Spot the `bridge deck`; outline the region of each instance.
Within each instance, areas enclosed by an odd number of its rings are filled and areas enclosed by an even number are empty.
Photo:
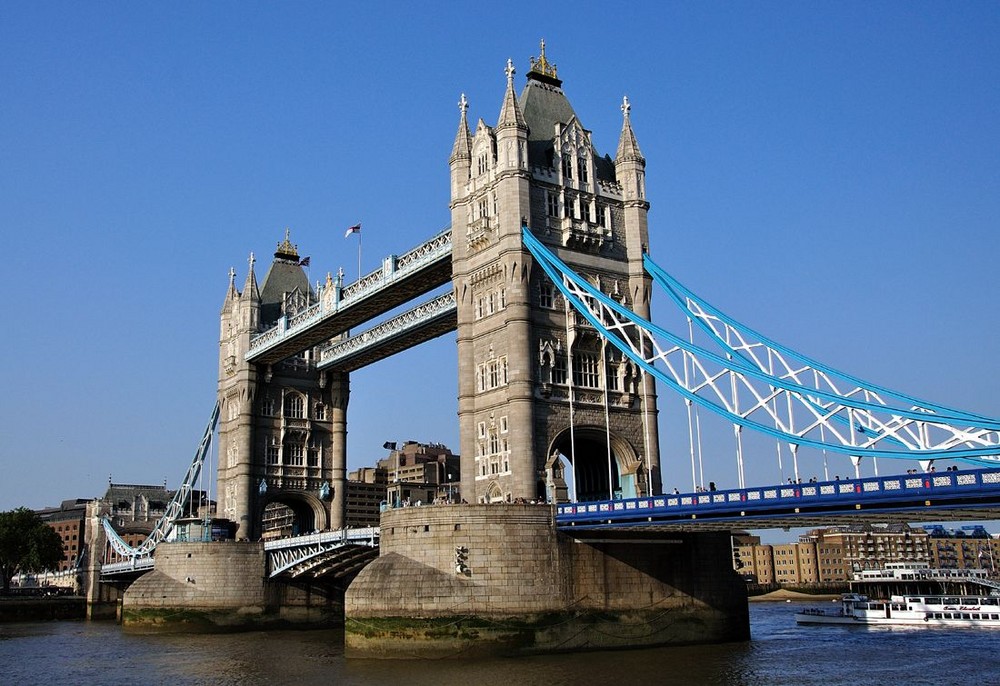
[[[322,350],[317,368],[350,372],[455,330],[457,326],[457,308],[453,291],[431,300],[345,340],[337,342]]]
[[[861,522],[915,522],[931,520],[958,521],[1000,518],[1000,468],[850,479],[839,481],[758,487],[700,493],[663,495],[643,498],[558,505],[556,516],[557,527],[564,531],[690,530],[695,531],[828,526],[838,520]]]
[[[246,357],[248,361],[264,364],[275,363],[341,334],[362,323],[388,312],[413,299],[451,281],[451,236],[449,231],[440,234],[402,256],[386,258],[382,267],[340,290],[337,302],[327,302],[323,299],[303,312],[280,321],[278,325],[254,338]]]

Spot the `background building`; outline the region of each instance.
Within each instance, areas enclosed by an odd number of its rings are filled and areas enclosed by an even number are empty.
[[[959,530],[947,530],[937,524],[924,528],[900,524],[855,524],[811,530],[799,537],[798,543],[768,545],[760,543],[760,538],[744,533],[733,536],[734,569],[750,583],[789,585],[846,582],[861,570],[882,569],[888,562],[923,562],[934,568],[949,569],[986,568],[996,575],[996,560],[1000,559],[1000,539],[993,537],[981,526],[972,526]]]
[[[59,534],[63,543],[64,557],[55,571],[64,571],[76,568],[85,552],[86,530],[86,521],[87,499],[63,500],[59,507],[47,508],[36,511],[43,521]]]

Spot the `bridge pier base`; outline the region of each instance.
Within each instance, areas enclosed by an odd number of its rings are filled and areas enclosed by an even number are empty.
[[[541,505],[452,505],[396,509],[381,516],[380,557],[359,573],[345,596],[345,644],[347,656],[393,658],[467,656],[471,653],[501,655],[749,640],[749,622],[745,586],[732,569],[730,538],[726,533],[623,533],[587,541],[556,532],[550,507]]]
[[[314,585],[295,586],[267,580],[265,555],[262,543],[226,541],[221,542],[164,543],[157,547],[154,570],[137,579],[126,591],[122,605],[122,623],[125,628],[138,631],[226,631],[270,628],[340,626],[343,620],[343,593],[335,589]]]

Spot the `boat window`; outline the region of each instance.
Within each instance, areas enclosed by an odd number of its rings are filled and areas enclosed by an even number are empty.
[[[981,603],[984,605],[996,605],[1000,604],[1000,599],[993,597],[983,598]]]
[[[947,597],[943,599],[944,604],[959,604],[959,598],[955,597]]]
[[[923,600],[928,605],[941,605],[941,599],[936,597],[928,597]]]
[[[1000,614],[990,614],[990,619],[993,620],[1000,620]]]
[[[964,619],[970,619],[971,617],[969,613],[961,613],[961,618]]]

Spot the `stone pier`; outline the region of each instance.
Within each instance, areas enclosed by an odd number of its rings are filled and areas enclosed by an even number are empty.
[[[745,587],[732,568],[728,533],[628,533],[621,540],[601,538],[587,542],[556,532],[549,506],[493,504],[402,508],[383,514],[380,557],[361,572],[348,589],[345,600],[347,656],[393,658],[468,656],[472,654],[514,654],[737,641],[750,639]]]
[[[122,605],[122,624],[128,629],[142,631],[225,631],[297,626],[311,627],[338,626],[343,622],[343,594],[335,589],[311,585],[295,586],[266,579],[265,555],[262,543],[218,542],[164,543],[157,547],[154,570],[142,576],[126,590]]]

